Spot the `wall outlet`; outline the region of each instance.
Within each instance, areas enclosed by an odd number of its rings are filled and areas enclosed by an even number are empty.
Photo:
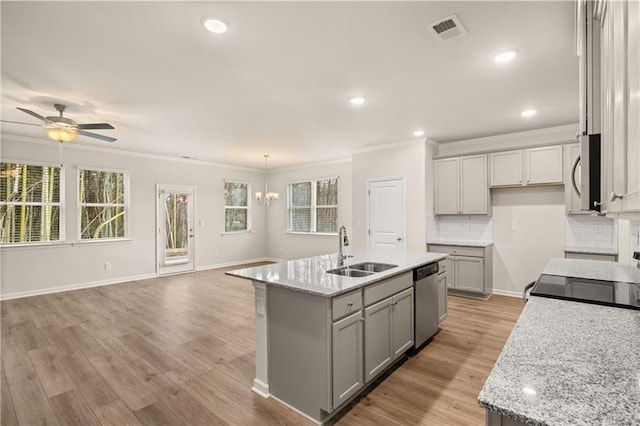
[[[511,229],[513,231],[517,231],[518,229],[517,223],[516,222],[512,222]]]
[[[257,297],[256,300],[256,313],[260,315],[264,315],[265,313],[265,307],[264,298],[260,297]]]
[[[104,265],[104,270],[107,271],[111,270],[112,268],[112,266],[110,262],[105,262]]]

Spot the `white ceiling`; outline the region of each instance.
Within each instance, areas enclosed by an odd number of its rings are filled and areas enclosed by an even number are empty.
[[[251,167],[262,167],[264,153],[270,153],[270,168],[345,158],[358,148],[409,140],[415,128],[424,128],[426,137],[442,142],[576,123],[578,119],[577,59],[573,54],[573,1],[523,2],[56,2],[2,1],[2,119],[34,123],[38,120],[15,109],[18,105],[45,115],[54,115],[53,102],[68,104],[67,116],[79,122],[111,122],[116,130],[95,132],[119,138],[110,148],[178,156]],[[427,31],[428,24],[455,12],[468,32],[468,36],[441,44]],[[199,22],[205,14],[225,18],[231,30],[222,36],[207,32]],[[2,134],[45,138],[39,127],[3,123]],[[514,62],[500,66],[491,59],[496,52],[515,47],[521,53]],[[71,143],[104,146],[109,144],[81,136]],[[366,96],[368,103],[356,108],[347,101],[354,95]],[[521,118],[520,111],[533,106],[539,113],[531,119]]]

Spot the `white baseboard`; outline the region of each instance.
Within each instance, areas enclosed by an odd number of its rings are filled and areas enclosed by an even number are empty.
[[[103,286],[127,282],[154,278],[158,275],[154,274],[146,274],[134,276],[129,276],[106,280],[103,280],[86,283],[75,284],[28,291],[3,294],[0,295],[0,300],[7,300],[27,297],[41,295],[63,292],[80,289]]]
[[[492,291],[492,294],[511,297],[522,298],[522,292],[511,291],[495,289],[495,287]]]
[[[269,398],[270,396],[269,389],[269,385],[256,378],[254,378],[253,387],[252,386],[251,390],[264,398]]]

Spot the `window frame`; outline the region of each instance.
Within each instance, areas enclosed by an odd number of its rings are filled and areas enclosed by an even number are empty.
[[[85,244],[114,242],[131,240],[130,235],[130,189],[130,178],[128,170],[109,168],[105,168],[90,166],[81,166],[79,165],[75,167],[77,173],[76,177],[77,227],[77,236],[76,243]],[[123,204],[91,203],[81,203],[80,198],[81,194],[80,189],[80,171],[90,171],[101,172],[120,173],[123,175],[124,195]],[[82,238],[82,209],[84,206],[97,207],[124,207],[124,236],[120,237],[96,238]]]
[[[66,237],[65,226],[66,222],[65,201],[65,169],[64,165],[58,163],[33,161],[28,160],[2,159],[1,163],[6,163],[21,164],[29,166],[44,167],[54,167],[59,169],[59,199],[58,203],[42,203],[28,202],[24,205],[44,206],[47,205],[59,207],[59,222],[58,227],[59,239],[52,241],[18,242],[19,243],[3,243],[0,239],[0,248],[20,248],[42,246],[52,246],[68,244]],[[12,205],[23,205],[23,203],[8,203]],[[5,205],[6,201],[0,200],[0,204]]]
[[[338,234],[339,211],[338,188],[336,186],[336,197],[338,203],[334,205],[317,205],[317,182],[322,181],[335,180],[338,187],[339,185],[339,176],[332,176],[330,177],[324,177],[291,181],[287,185],[287,228],[285,233],[291,234],[312,235],[317,235],[334,236]],[[317,232],[317,213],[319,208],[336,208],[336,232]],[[301,183],[311,183],[311,206],[291,206],[291,189],[292,185]],[[300,231],[292,230],[291,224],[292,222],[292,210],[297,208],[310,208],[311,212],[310,223],[310,231]]]
[[[251,221],[252,213],[252,189],[251,183],[247,181],[230,179],[224,179],[223,184],[223,230],[220,235],[240,234],[252,232],[252,219]],[[246,185],[247,189],[247,206],[226,206],[226,199],[224,196],[224,187],[228,183]],[[247,209],[247,225],[246,229],[231,231],[226,231],[226,211],[233,209]]]

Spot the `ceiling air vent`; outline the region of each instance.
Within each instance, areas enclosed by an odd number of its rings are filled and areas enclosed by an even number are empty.
[[[429,25],[429,30],[439,42],[443,42],[458,38],[466,35],[467,33],[456,15],[452,15],[439,20]]]

